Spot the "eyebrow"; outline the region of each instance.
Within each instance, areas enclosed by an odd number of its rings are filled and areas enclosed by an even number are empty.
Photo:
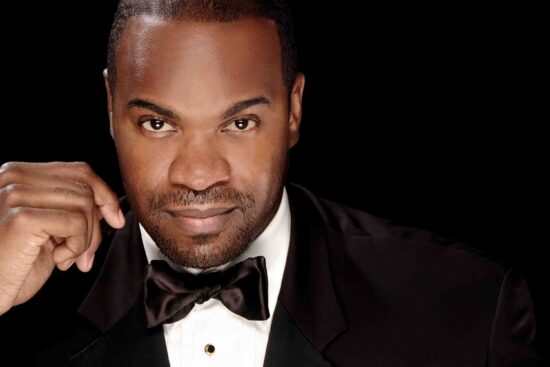
[[[171,119],[178,119],[177,114],[152,102],[142,99],[137,98],[129,101],[127,105],[127,109],[136,108],[142,108],[150,110],[160,115],[162,115]]]
[[[262,95],[257,97],[237,102],[229,106],[221,115],[221,119],[226,119],[246,109],[256,105],[271,104],[270,100],[266,97]],[[160,106],[152,102],[142,99],[136,98],[130,100],[127,105],[128,109],[135,108],[144,108],[171,119],[179,119],[178,115],[174,112],[166,108]]]
[[[252,106],[265,104],[269,105],[270,101],[267,97],[263,96],[259,96],[254,98],[242,101],[237,102],[233,104],[222,113],[221,118],[226,119]]]

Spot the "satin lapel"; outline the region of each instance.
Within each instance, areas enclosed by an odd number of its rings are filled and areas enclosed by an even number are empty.
[[[131,210],[126,217],[126,226],[117,232],[113,239],[105,262],[96,282],[77,312],[104,333],[109,330],[133,305],[138,294],[143,289],[144,271],[147,262],[141,239],[138,222]]]
[[[324,212],[315,198],[310,192],[292,183],[287,186],[291,213],[291,240],[281,290],[279,296],[279,302],[284,306],[291,318],[306,337],[318,351],[322,351],[335,338],[347,329],[347,323],[339,304],[333,280],[331,260],[329,253],[329,242],[330,238],[327,233],[326,224],[328,220],[323,216]]]
[[[141,302],[137,302],[126,315],[107,332],[70,358],[70,365],[76,367],[121,366],[146,367],[169,367],[169,363],[162,326],[150,329],[146,329],[144,315]]]
[[[100,336],[77,350],[70,359],[70,365],[77,367],[107,366],[164,367],[169,367],[169,363],[162,326],[147,330],[144,313],[143,290],[144,270],[147,262],[140,235],[138,222],[133,213],[129,212],[126,218],[127,225],[115,234],[104,265],[98,278],[92,289],[77,312],[100,331]]]
[[[136,303],[122,319],[118,322],[107,332],[73,355],[70,359],[70,366],[79,367],[118,366],[149,367],[169,367],[169,363],[162,326],[151,329],[146,329],[143,311],[140,303]]]
[[[289,367],[329,367],[332,365],[323,358],[322,354],[310,343],[292,319],[285,307],[278,303],[275,310],[264,365],[264,367],[278,367],[282,366]]]

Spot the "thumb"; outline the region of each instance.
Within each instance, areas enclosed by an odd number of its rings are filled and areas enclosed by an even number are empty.
[[[111,204],[97,205],[99,212],[99,219],[104,219],[111,227],[119,229],[125,226],[125,217],[117,202],[116,204]]]

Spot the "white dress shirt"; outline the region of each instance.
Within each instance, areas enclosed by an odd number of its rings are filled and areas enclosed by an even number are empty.
[[[201,304],[196,304],[188,315],[175,323],[164,324],[164,334],[171,367],[212,367],[216,366],[231,367],[256,367],[263,366],[273,315],[280,289],[290,241],[290,212],[286,188],[284,188],[280,205],[271,222],[240,257],[231,262],[220,267],[224,268],[250,257],[265,256],[268,275],[268,304],[271,317],[264,321],[250,321],[230,311],[219,300],[211,299]],[[140,224],[141,234],[148,262],[158,259],[167,261],[176,268],[160,251],[149,235]],[[198,270],[186,268],[192,272]]]

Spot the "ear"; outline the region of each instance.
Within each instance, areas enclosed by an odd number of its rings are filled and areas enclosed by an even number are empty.
[[[296,76],[295,80],[290,97],[289,106],[289,136],[288,147],[289,149],[296,145],[299,139],[299,130],[301,122],[302,116],[302,103],[303,95],[305,84],[305,75],[299,71]]]
[[[107,95],[108,112],[110,124],[110,134],[113,139],[114,139],[113,121],[113,107],[112,92],[111,87],[109,81],[109,76],[107,68],[103,69],[103,74]]]

